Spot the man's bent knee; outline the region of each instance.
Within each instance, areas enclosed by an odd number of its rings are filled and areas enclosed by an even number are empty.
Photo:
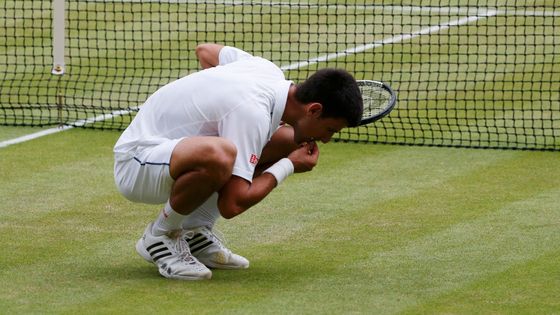
[[[209,172],[214,175],[217,181],[221,186],[231,177],[237,153],[235,145],[231,142],[229,140],[220,138],[221,141],[215,143],[208,149],[207,156],[208,160],[207,168]]]
[[[215,137],[198,137],[194,138],[185,139],[178,144],[173,152],[170,165],[170,173],[173,178],[177,179],[180,175],[193,171],[203,171],[216,180],[218,184],[227,181],[231,175],[237,152],[235,145],[227,139]]]

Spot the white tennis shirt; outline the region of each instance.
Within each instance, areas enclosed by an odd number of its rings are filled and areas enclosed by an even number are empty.
[[[289,88],[292,82],[286,80],[282,71],[270,61],[250,54],[236,48],[226,46],[219,52],[219,66],[197,72],[163,86],[147,99],[131,123],[118,140],[114,148],[116,160],[132,158],[137,150],[141,150],[145,147],[156,145],[170,139],[198,136],[219,136],[232,141],[237,147],[237,156],[232,173],[251,182],[255,168],[263,148],[279,126],[285,107]]]

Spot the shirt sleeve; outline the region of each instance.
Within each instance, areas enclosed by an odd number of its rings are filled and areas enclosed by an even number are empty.
[[[219,55],[219,64],[222,65],[226,65],[226,64],[241,60],[246,59],[254,58],[254,56],[240,49],[233,47],[229,46],[225,46],[220,50]]]
[[[220,125],[220,135],[234,143],[237,149],[237,156],[234,164],[233,175],[241,177],[252,183],[253,173],[254,175],[255,168],[260,158],[261,152],[268,140],[268,134],[270,127],[270,114],[263,110],[257,110],[253,107],[245,106],[240,106],[239,108],[229,113],[225,119],[223,119]]]

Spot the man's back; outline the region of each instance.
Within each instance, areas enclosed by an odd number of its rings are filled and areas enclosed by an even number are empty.
[[[194,136],[221,136],[220,123],[235,111],[241,111],[246,119],[237,123],[249,123],[255,120],[267,120],[270,124],[270,115],[277,100],[285,101],[290,82],[286,81],[281,70],[272,63],[264,59],[251,56],[228,64],[204,70],[179,79],[164,86],[150,96],[116,145],[115,151],[127,151],[131,146],[149,144],[159,138],[171,139]]]

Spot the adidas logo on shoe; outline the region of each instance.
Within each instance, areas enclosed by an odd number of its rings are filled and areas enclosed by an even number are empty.
[[[146,229],[141,239],[137,242],[136,247],[137,252],[146,260],[155,264],[158,268],[160,274],[167,278],[183,280],[191,280],[210,279],[212,274],[210,270],[193,256],[190,251],[187,243],[184,238],[184,233],[180,231],[174,235],[166,235],[156,236],[152,234],[152,223]]]
[[[211,230],[206,227],[199,227],[185,233],[185,238],[193,255],[203,264],[210,268],[221,269],[245,269],[249,267],[249,262],[246,258],[231,252],[215,234]]]

